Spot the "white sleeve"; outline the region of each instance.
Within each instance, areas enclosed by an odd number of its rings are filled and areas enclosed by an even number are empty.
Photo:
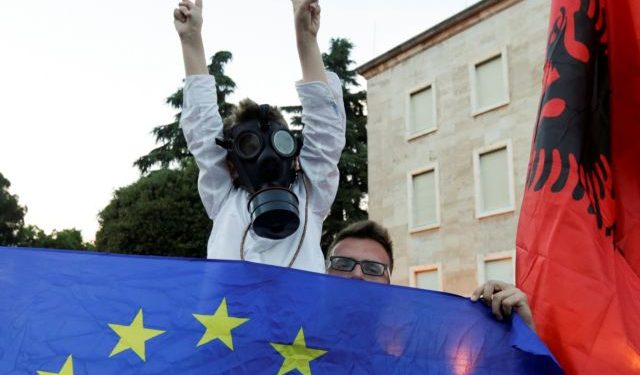
[[[225,162],[227,152],[215,143],[215,137],[222,137],[223,124],[218,108],[214,77],[210,75],[191,75],[186,78],[183,94],[183,107],[180,122],[181,127],[190,151],[194,156],[199,169],[198,190],[205,209],[210,218],[214,219],[231,190],[233,186],[229,172]]]
[[[346,118],[340,80],[334,72],[327,72],[328,84],[323,82],[300,82],[296,84],[302,107],[303,137],[304,141],[300,156],[300,163],[304,172],[311,182],[312,194],[311,206],[314,213],[323,218],[327,216],[333,203],[338,188],[339,178],[338,164],[345,142]]]

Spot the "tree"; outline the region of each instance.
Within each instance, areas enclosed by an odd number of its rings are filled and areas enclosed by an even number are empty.
[[[203,208],[196,188],[198,169],[194,162],[185,162],[184,167],[177,169],[164,168],[149,173],[130,185],[117,190],[112,200],[99,214],[100,228],[96,235],[96,248],[100,251],[108,251],[135,254],[195,257],[205,257],[207,238],[212,225]]]
[[[24,219],[27,209],[19,205],[17,196],[10,194],[8,190],[12,184],[0,172],[0,245],[7,246],[12,246],[16,244],[18,239],[18,233],[24,224]]]
[[[21,247],[43,248],[56,249],[87,250],[94,250],[93,244],[84,242],[80,231],[74,228],[61,230],[62,231],[53,230],[51,234],[47,234],[37,226],[29,225],[23,227],[19,230],[18,241],[17,245]]]
[[[153,133],[159,146],[133,163],[138,167],[142,176],[137,182],[117,190],[109,204],[99,214],[100,229],[96,235],[96,246],[99,251],[195,257],[205,257],[208,237],[211,227],[211,221],[206,214],[197,190],[198,168],[186,145],[179,123],[181,112],[177,112],[174,122],[154,128]],[[230,115],[234,106],[225,100],[235,89],[235,82],[224,73],[224,67],[232,58],[232,53],[225,51],[220,51],[213,56],[208,67],[209,73],[215,77],[217,85],[218,106],[222,117]],[[167,98],[166,102],[178,111],[182,108],[183,91],[180,89]],[[152,171],[155,166],[158,170]]]
[[[323,251],[327,251],[336,233],[350,223],[366,219],[369,215],[363,206],[368,192],[367,169],[367,139],[366,126],[367,118],[365,113],[366,91],[362,90],[351,92],[352,88],[358,90],[357,72],[349,67],[354,63],[350,59],[350,55],[353,45],[349,40],[341,38],[331,39],[329,52],[322,55],[324,63],[328,70],[335,72],[341,78],[343,95],[347,121],[346,126],[346,143],[338,167],[340,171],[339,189],[329,215],[324,223],[321,244]],[[295,114],[292,119],[292,125],[299,127],[303,126],[300,115],[302,108],[298,106],[282,107],[287,112]]]
[[[181,163],[191,157],[181,130],[179,127],[179,123],[181,112],[178,112],[175,116],[174,122],[168,124],[155,127],[152,132],[156,139],[156,143],[162,144],[145,155],[139,158],[134,164],[144,174],[150,171],[153,167],[158,165],[162,168],[168,168],[174,163]],[[217,86],[216,89],[220,113],[223,118],[230,115],[235,105],[226,102],[226,97],[234,92],[236,85],[234,81],[224,73],[224,67],[232,58],[232,54],[227,51],[219,51],[211,58],[211,62],[208,66],[209,73],[215,77]],[[183,90],[180,89],[166,99],[166,103],[178,110],[182,109],[183,95]]]

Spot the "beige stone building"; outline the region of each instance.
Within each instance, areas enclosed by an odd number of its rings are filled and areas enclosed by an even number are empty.
[[[515,236],[532,138],[540,97],[550,6],[549,0],[484,0],[357,68],[368,81],[369,216],[389,228],[395,244],[396,264],[392,279],[394,283],[421,287],[468,295],[478,283],[490,278],[514,280]]]

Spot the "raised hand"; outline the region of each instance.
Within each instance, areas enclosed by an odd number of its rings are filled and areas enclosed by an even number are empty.
[[[321,10],[318,0],[292,0],[292,2],[294,13],[294,19],[297,35],[304,36],[299,34],[306,34],[315,38],[316,37],[320,27],[320,14]]]
[[[203,21],[202,16],[202,0],[195,0],[195,4],[189,0],[182,0],[174,11],[174,24],[177,32],[182,39],[196,36],[200,36]]]
[[[303,76],[303,81],[307,82],[318,81],[327,82],[322,56],[319,49],[317,41],[317,35],[320,25],[320,8],[318,0],[291,0],[293,5],[295,30],[297,45]]]
[[[514,309],[522,318],[526,325],[535,331],[535,326],[531,310],[528,304],[527,296],[519,289],[515,285],[505,282],[492,280],[487,282],[475,289],[471,296],[471,301],[475,302],[481,298],[491,308],[494,315],[498,320],[502,320],[505,316],[509,316]]]
[[[202,0],[195,0],[195,4],[190,0],[182,0],[174,11],[174,24],[181,41],[185,71],[186,76],[201,74],[208,74],[201,32],[203,19],[202,18]]]

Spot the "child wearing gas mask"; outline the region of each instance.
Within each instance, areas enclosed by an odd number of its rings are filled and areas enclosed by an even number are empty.
[[[339,174],[337,166],[345,141],[346,120],[340,81],[334,73],[325,71],[316,38],[320,23],[320,8],[317,0],[292,0],[297,46],[303,77],[296,85],[303,109],[302,116],[304,127],[301,138],[294,138],[277,108],[266,105],[258,105],[248,100],[242,101],[233,115],[223,121],[218,111],[214,77],[208,74],[201,34],[202,18],[202,0],[183,0],[174,11],[174,23],[181,40],[186,74],[182,113],[180,123],[190,151],[194,156],[200,170],[198,188],[205,208],[214,225],[208,243],[208,258],[223,259],[239,259],[324,273],[324,260],[320,245],[323,221],[330,211],[338,186]]]

